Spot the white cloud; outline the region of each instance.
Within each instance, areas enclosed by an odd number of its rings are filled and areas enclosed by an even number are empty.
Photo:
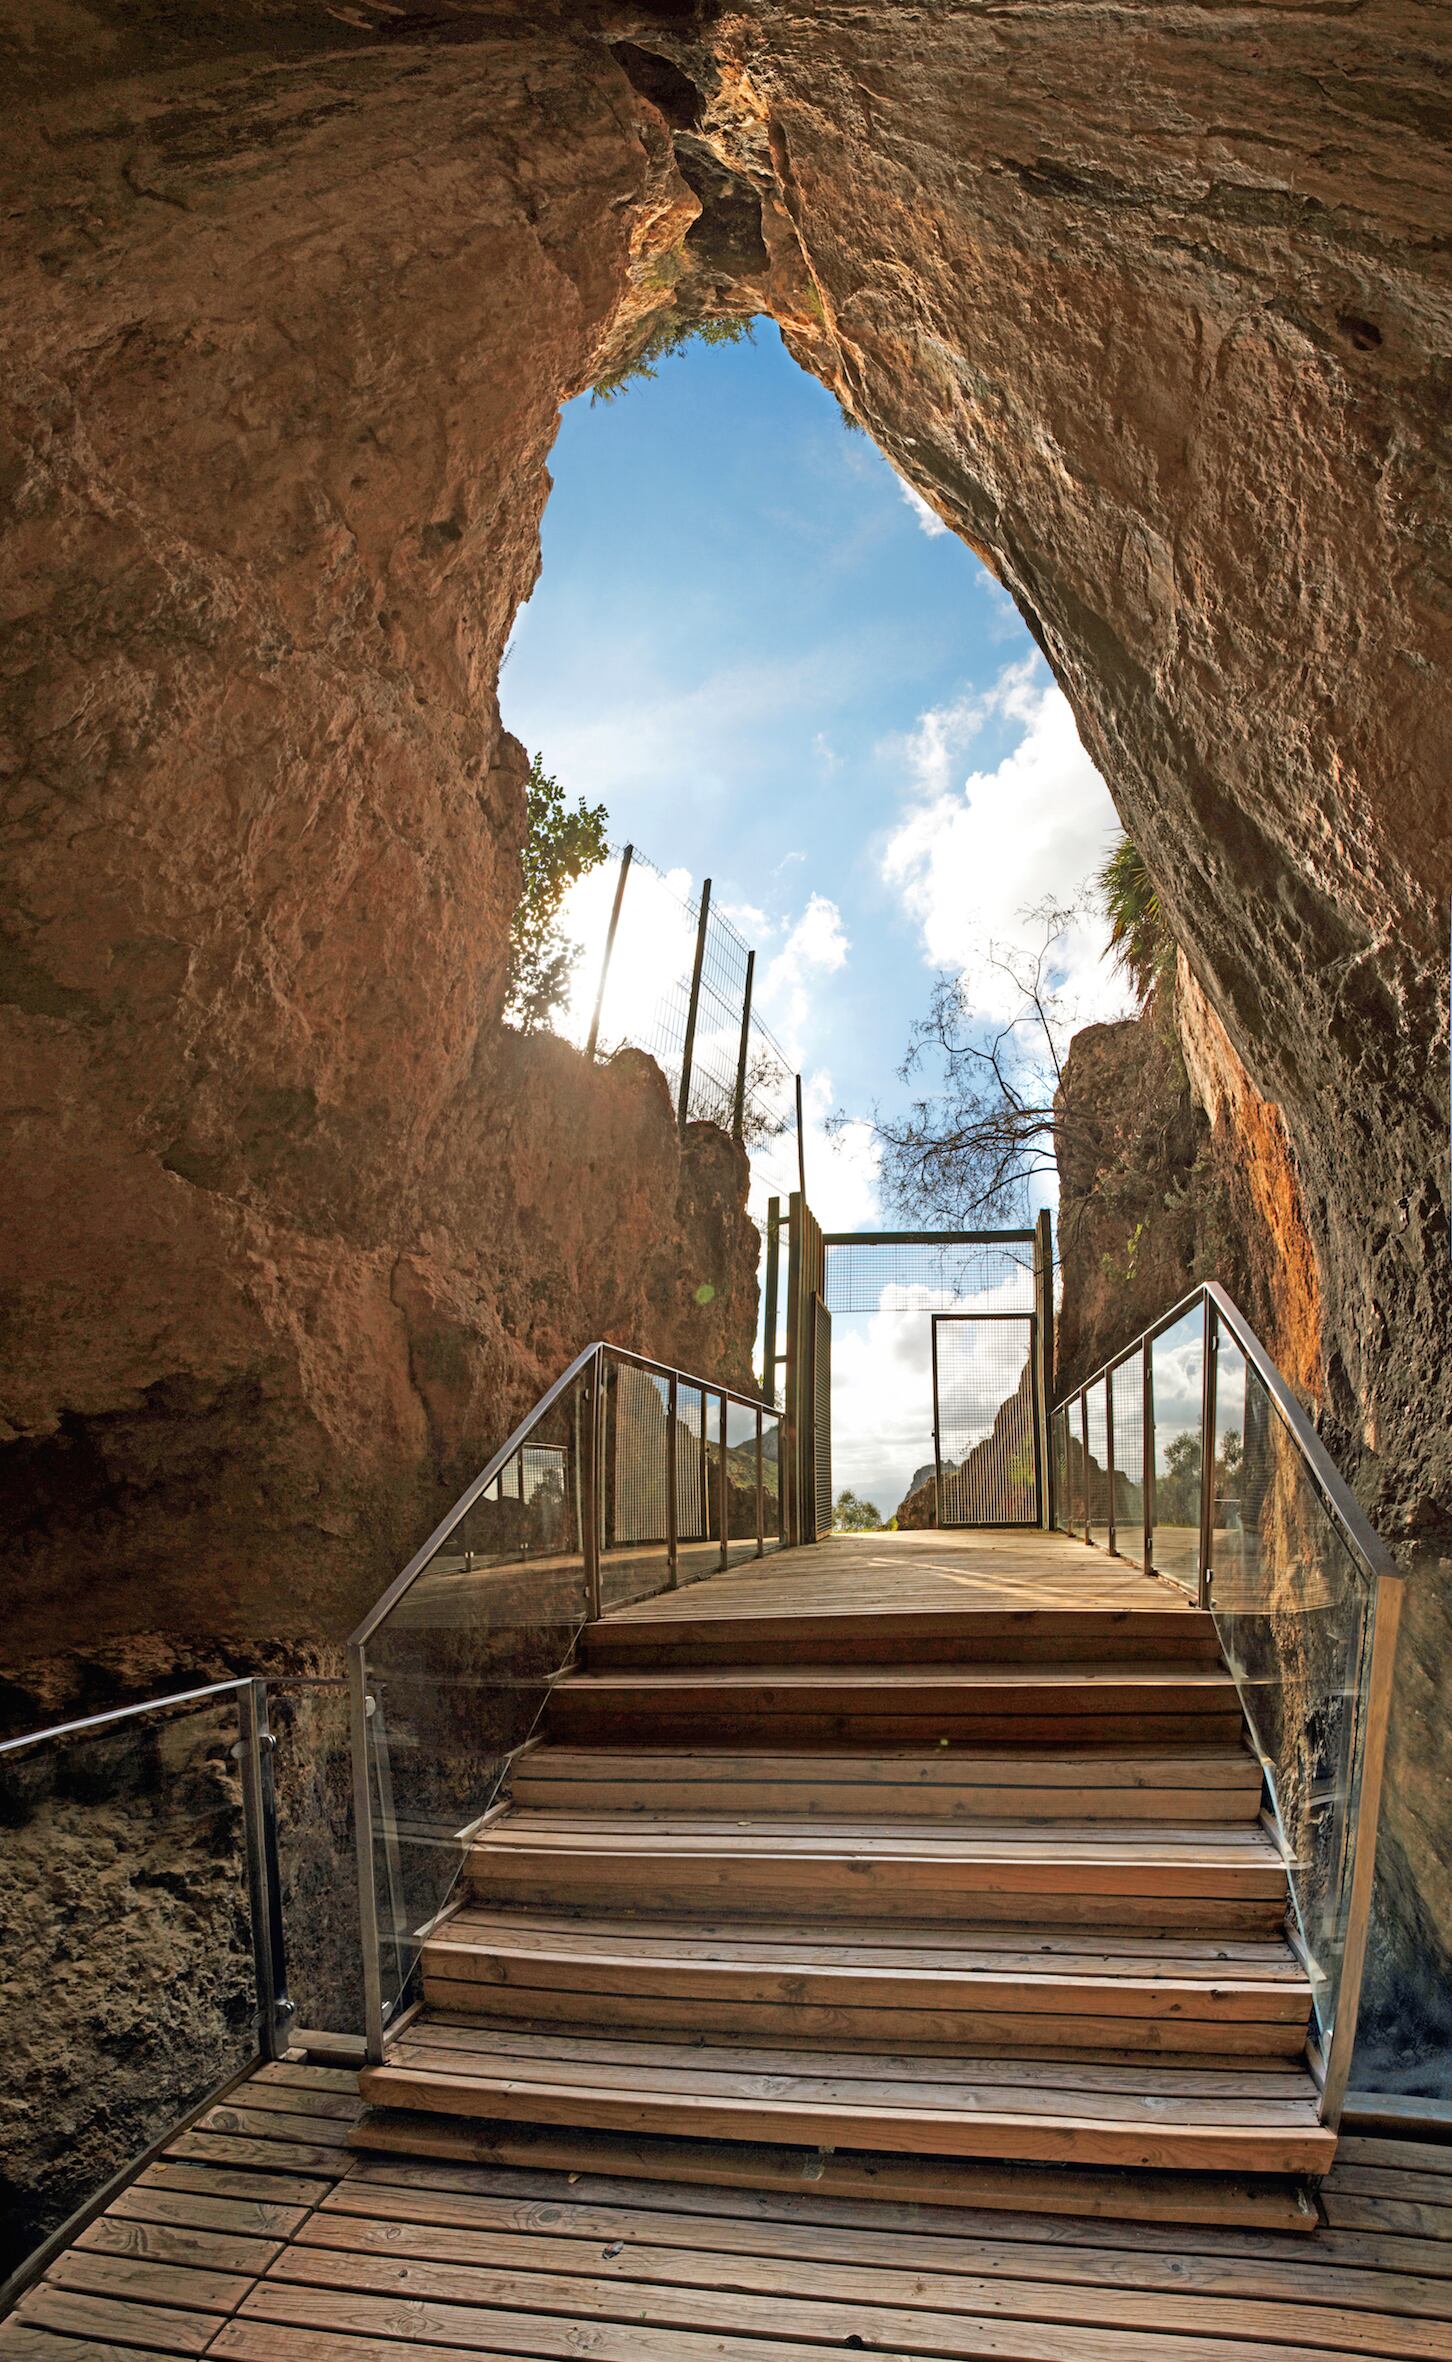
[[[789,1056],[800,1064],[811,1026],[814,1000],[819,980],[842,969],[850,947],[836,903],[814,892],[760,978],[758,1006],[765,1021],[780,1038]]]
[[[1067,903],[1082,891],[1117,831],[1118,821],[1104,784],[1082,747],[1068,702],[1034,657],[1007,668],[984,698],[970,696],[924,713],[905,748],[911,802],[885,845],[882,873],[916,923],[928,964],[963,976],[968,1007],[989,1018],[1013,1014],[1019,997],[1011,983],[986,964],[991,946],[1037,949],[1043,935],[1023,914],[1048,898]],[[1060,948],[1056,973],[1076,1023],[1125,1014],[1133,1000],[1119,972],[1103,957],[1108,931],[1096,911],[1075,922]],[[1017,741],[992,769],[962,772],[973,743],[992,720],[1021,724]]]
[[[899,486],[904,502],[912,512],[923,532],[933,538],[947,535],[950,529],[915,488],[903,479],[899,479]]]

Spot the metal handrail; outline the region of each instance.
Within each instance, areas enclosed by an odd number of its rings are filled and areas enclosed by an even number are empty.
[[[347,1643],[359,1905],[367,2049],[370,2060],[381,2060],[387,2018],[382,1989],[378,1876],[374,1857],[373,1776],[370,1766],[370,1721],[377,1703],[370,1690],[367,1646],[469,1513],[522,1450],[539,1425],[577,1383],[581,1383],[582,1429],[580,1439],[582,1502],[579,1544],[584,1570],[588,1617],[600,1615],[603,1515],[601,1417],[605,1395],[603,1374],[607,1366],[633,1367],[667,1383],[666,1549],[670,1584],[675,1584],[677,1539],[676,1426],[678,1396],[683,1387],[719,1402],[721,1565],[725,1565],[730,1544],[725,1515],[727,1406],[735,1403],[754,1414],[756,1429],[756,1552],[765,1547],[762,1452],[765,1423],[783,1418],[775,1405],[729,1384],[687,1373],[637,1351],[598,1340],[583,1348],[500,1446],[354,1630]]]
[[[1268,1351],[1234,1302],[1218,1283],[1208,1280],[1195,1288],[1079,1385],[1065,1391],[1053,1408],[1052,1427],[1063,1416],[1066,1455],[1069,1448],[1069,1407],[1078,1404],[1086,1543],[1096,1522],[1091,1485],[1088,1418],[1089,1396],[1102,1386],[1105,1390],[1108,1547],[1117,1550],[1114,1380],[1129,1364],[1140,1363],[1144,1405],[1143,1462],[1144,1566],[1152,1571],[1154,1514],[1152,1346],[1198,1308],[1203,1312],[1203,1350],[1198,1591],[1200,1605],[1216,1613],[1211,1586],[1218,1345],[1223,1328],[1257,1377],[1294,1445],[1315,1492],[1370,1594],[1371,1654],[1356,1700],[1360,1721],[1360,1762],[1355,1814],[1346,1828],[1345,1929],[1328,2044],[1312,2046],[1311,2063],[1320,2080],[1322,2118],[1335,2124],[1347,2092],[1368,1946],[1377,1835],[1403,1583],[1396,1565]],[[1305,1915],[1283,1820],[1276,1770],[1258,1731],[1256,1704],[1228,1656],[1263,1773],[1287,1865],[1293,1909],[1303,1922]]]
[[[1086,1397],[1107,1376],[1142,1353],[1160,1336],[1206,1300],[1211,1301],[1266,1387],[1293,1436],[1330,1513],[1371,1576],[1397,1576],[1396,1565],[1268,1351],[1232,1298],[1216,1281],[1204,1281],[1182,1298],[1167,1312],[1081,1382],[1066,1390],[1054,1404],[1054,1413]]]
[[[751,1409],[779,1416],[775,1405],[716,1380],[681,1371],[628,1348],[598,1340],[584,1347],[520,1422],[353,1631],[345,1644],[350,1652],[362,1647],[409,1589],[453,1531],[526,1442],[532,1431],[590,1364],[606,1353],[651,1373],[705,1390]]]

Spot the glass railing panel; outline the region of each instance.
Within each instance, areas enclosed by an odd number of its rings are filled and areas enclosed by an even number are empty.
[[[406,1990],[427,1925],[450,1898],[462,1869],[468,1832],[493,1799],[512,1753],[531,1735],[589,1607],[582,1523],[587,1494],[595,1364],[573,1379],[368,1638],[363,1649],[371,1844],[378,1919],[378,1958],[385,2014],[396,2009]]]
[[[601,1605],[603,1613],[662,1591],[670,1581],[668,1510],[670,1383],[669,1377],[607,1354],[603,1369]]]
[[[1327,2039],[1334,2021],[1346,1936],[1346,1916],[1362,1761],[1376,1589],[1333,1518],[1263,1380],[1222,1326],[1217,1360],[1215,1494],[1211,1539],[1210,1599],[1227,1661],[1236,1678],[1288,1852],[1296,1918],[1309,1965],[1318,2024]]]
[[[1154,1338],[1151,1346],[1153,1479],[1152,1565],[1194,1594],[1198,1591],[1199,1572],[1204,1356],[1204,1311],[1198,1302],[1190,1312]]]
[[[1084,1536],[1087,1520],[1086,1464],[1083,1437],[1084,1430],[1082,1397],[1076,1395],[1068,1405],[1068,1463],[1069,1473],[1068,1494],[1070,1530],[1080,1537]]]
[[[258,2006],[249,1905],[236,1695],[231,1692],[189,1704],[148,1706],[117,1719],[0,1751],[0,1916],[6,2020],[13,2044],[0,2280],[101,2188],[258,2055]]]
[[[728,1564],[756,1556],[757,1540],[757,1414],[755,1408],[727,1398],[726,1411],[726,1526]]]
[[[1142,1565],[1144,1553],[1144,1499],[1143,1464],[1144,1443],[1142,1355],[1138,1350],[1114,1366],[1111,1377],[1116,1549],[1122,1557]]]
[[[1087,1390],[1085,1405],[1087,1441],[1087,1521],[1091,1532],[1101,1543],[1108,1540],[1110,1512],[1108,1390],[1106,1381],[1101,1379]]]
[[[781,1470],[781,1420],[779,1414],[767,1411],[763,1416],[762,1455],[764,1544],[766,1549],[780,1546],[782,1537]]]
[[[713,1494],[716,1454],[712,1447],[712,1433],[719,1437],[719,1397],[700,1385],[678,1384],[676,1478],[679,1583],[692,1582],[720,1567],[717,1533],[718,1505]]]
[[[364,2025],[353,1806],[350,1719],[346,1681],[320,1682],[283,1677],[268,1680],[269,1714],[274,1745],[272,1764],[277,1817],[280,1899],[294,2029],[357,2036]]]
[[[1053,1488],[1055,1525],[1061,1530],[1073,1531],[1070,1481],[1069,1416],[1067,1407],[1061,1407],[1053,1413],[1051,1423],[1051,1445],[1053,1457]]]

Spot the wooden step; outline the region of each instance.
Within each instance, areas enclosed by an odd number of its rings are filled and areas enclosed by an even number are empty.
[[[802,1818],[899,1816],[953,1822],[981,1819],[1242,1823],[1257,1819],[1263,1794],[1260,1765],[1243,1744],[1178,1752],[1058,1750],[871,1749],[854,1752],[589,1748],[544,1743],[518,1758],[509,1787],[514,1803],[532,1809],[588,1809],[633,1814],[658,1810],[739,1816],[783,1814]]]
[[[821,1825],[763,1815],[745,1823],[663,1813],[620,1816],[514,1810],[491,1823],[466,1856],[469,1885],[480,1900],[573,1910],[628,1909],[654,1915],[768,1913],[779,1918],[934,1919],[945,1924],[1022,1924],[1275,1935],[1284,1917],[1287,1881],[1279,1856],[1262,1828],[1121,1826],[982,1821],[948,1832],[939,1823],[859,1820]]]
[[[584,1659],[593,1670],[697,1666],[920,1665],[1158,1661],[1220,1666],[1221,1652],[1213,1617],[1207,1612],[1182,1606],[1148,1610],[920,1609],[898,1612],[694,1615],[639,1613],[596,1621],[583,1634]]]
[[[778,1927],[516,1913],[470,1907],[455,1912],[424,1944],[423,1975],[426,2001],[482,2019],[518,2017],[598,2029],[604,2024],[870,2042],[881,2049],[927,2042],[965,2048],[1022,2046],[1298,2058],[1305,2048],[1310,1988],[1285,1942],[1243,1942],[1220,1950],[1200,1940],[1147,1937],[1093,1949],[1080,1936],[1030,1927],[995,1945],[929,1924],[823,1931]]]
[[[360,2089],[368,2104],[463,2117],[652,2134],[1072,2165],[1290,2174],[1324,2171],[1334,2153],[1335,2136],[1318,2123],[1316,2090],[1306,2069],[1241,2062],[1212,2069],[1196,2061],[1028,2057],[903,2057],[862,2051],[824,2052],[797,2045],[784,2055],[740,2045],[640,2038],[628,2045],[573,2035],[517,2029],[504,2041],[496,2030],[437,2019],[425,2009],[395,2041],[387,2064],[364,2070]]]
[[[487,2121],[379,2106],[364,2111],[349,2137],[360,2156],[336,2203],[371,2189],[400,2213],[415,2212],[447,2192],[497,2210],[506,2223],[533,2223],[541,2197],[560,2215],[569,2206],[605,2241],[619,2232],[597,2209],[616,2198],[619,2180],[657,2186],[632,2228],[682,2237],[700,2220],[700,2186],[714,2190],[728,2249],[774,2236],[757,2219],[758,2194],[774,2194],[790,2229],[773,2234],[779,2243],[811,2243],[801,2204],[826,2200],[832,2220],[822,2236],[848,2242],[870,2236],[890,2241],[905,2264],[928,2262],[944,2235],[959,2229],[971,2264],[1013,2265],[1023,2251],[992,2245],[993,2217],[1007,2217],[1016,2241],[1029,2239],[1028,2262],[1072,2274],[1081,2249],[1059,2241],[1080,2217],[1079,2240],[1097,2223],[1106,2239],[1126,2225],[1216,2226],[1303,2236],[1316,2234],[1321,2218],[1303,2179],[1286,2176],[1091,2169],[866,2152],[826,2152],[773,2144],[708,2141]],[[1179,2255],[1166,2252],[1139,2270],[1159,2269],[1173,2283],[1183,2268]],[[557,2196],[546,2176],[569,2175],[566,2193]]]
[[[1161,1666],[1132,1663],[970,1667],[770,1666],[582,1673],[560,1682],[552,1693],[545,1726],[549,1739],[585,1746],[846,1743],[860,1747],[913,1743],[1092,1745],[1233,1744],[1242,1737],[1243,1719],[1234,1682],[1223,1669],[1206,1665]]]

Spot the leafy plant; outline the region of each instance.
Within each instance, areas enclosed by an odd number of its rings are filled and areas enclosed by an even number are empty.
[[[606,807],[587,804],[583,798],[571,809],[559,782],[545,772],[541,755],[534,755],[526,788],[528,831],[522,859],[522,889],[512,922],[506,1015],[525,1032],[540,1030],[564,1003],[581,947],[561,935],[558,922],[563,897],[574,880],[606,860]]]
[[[1173,978],[1176,947],[1154,882],[1137,846],[1127,834],[1122,834],[1097,873],[1096,883],[1110,927],[1110,948],[1131,979],[1141,1003],[1146,1002],[1157,987]]]
[[[874,1532],[884,1530],[880,1512],[873,1503],[862,1499],[849,1489],[845,1489],[837,1496],[833,1516],[833,1530],[852,1532]]]
[[[678,353],[696,341],[712,347],[754,342],[753,322],[739,317],[687,318],[672,310],[661,314],[635,354],[602,374],[591,389],[591,403],[613,401],[635,384],[658,377],[658,363]]]

